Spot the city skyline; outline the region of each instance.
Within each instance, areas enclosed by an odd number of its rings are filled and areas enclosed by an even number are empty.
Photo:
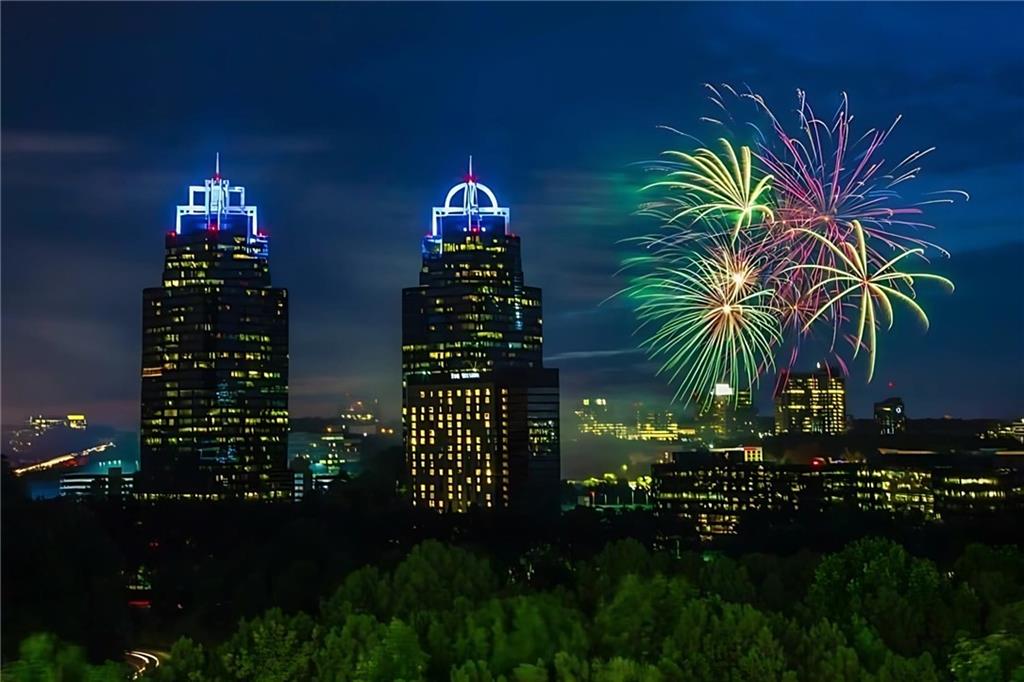
[[[289,107],[268,104],[263,114],[244,101],[270,63],[221,54],[232,79],[199,70],[203,57],[172,49],[166,59],[121,32],[141,9],[106,7],[87,14],[89,46],[111,36],[111,44],[90,52],[83,38],[68,34],[65,50],[81,48],[92,75],[78,86],[74,69],[52,74],[38,47],[4,29],[4,75],[10,93],[4,124],[4,245],[3,412],[7,424],[36,413],[87,411],[91,419],[133,429],[138,426],[139,289],[150,284],[180,186],[207,174],[219,149],[227,175],[260,196],[262,216],[274,241],[274,280],[292,291],[292,416],[332,414],[348,393],[381,396],[387,418],[395,419],[399,402],[400,289],[414,283],[416,244],[430,223],[424,207],[462,172],[465,156],[475,154],[478,174],[517,208],[513,229],[522,236],[532,282],[546,291],[546,360],[562,369],[564,414],[578,396],[599,393],[627,400],[664,400],[671,392],[636,348],[631,312],[617,303],[600,304],[624,284],[614,277],[622,252],[618,240],[651,229],[630,215],[637,202],[635,162],[655,155],[670,142],[654,126],[686,123],[704,111],[702,81],[747,79],[785,107],[798,86],[827,102],[848,90],[860,117],[879,126],[904,113],[893,153],[940,142],[924,176],[929,184],[970,190],[973,201],[933,214],[954,257],[935,266],[959,285],[955,295],[933,298],[933,328],[927,335],[905,321],[879,355],[875,381],[866,385],[864,364],[855,364],[848,382],[850,413],[867,418],[874,403],[899,394],[911,415],[1016,418],[1024,407],[1024,380],[1016,331],[1024,326],[1021,307],[1001,278],[1024,253],[1012,202],[1019,179],[1024,124],[1009,116],[1024,96],[1006,19],[995,7],[966,13],[939,5],[928,31],[950,36],[963,23],[989,27],[988,39],[962,68],[989,65],[959,78],[951,93],[938,83],[883,98],[904,72],[870,83],[873,66],[834,56],[829,79],[815,65],[781,49],[765,68],[732,60],[715,41],[698,39],[687,50],[652,47],[653,54],[683,60],[688,75],[658,87],[664,68],[635,72],[650,57],[628,53],[617,64],[588,47],[549,74],[531,80],[506,56],[488,53],[478,36],[469,38],[475,68],[464,85],[476,98],[488,95],[495,83],[508,93],[501,107],[462,112],[429,89],[453,78],[462,50],[447,49],[414,70],[409,54],[353,63],[333,51],[335,36],[311,29],[313,13],[289,13],[289,20],[314,36],[290,58],[312,65],[286,93]],[[466,16],[437,7],[401,10],[453,35],[464,22],[489,19],[507,27],[509,38],[526,35],[525,11],[474,6]],[[568,28],[571,41],[601,40],[617,21],[638,22],[628,8],[589,8],[590,18]],[[132,103],[96,108],[93,100],[114,96],[117,79],[153,67],[158,75]],[[169,96],[171,73],[186,72],[218,95],[187,110]],[[406,81],[409,109],[402,118],[376,84],[411,72],[427,82]],[[716,14],[717,8],[680,6],[651,9],[670,25]],[[361,25],[368,34],[399,41],[416,33],[406,26],[386,35],[382,12],[371,9]],[[904,56],[930,38],[917,28],[899,42],[883,24],[878,39]],[[168,105],[166,129],[138,119],[140,103]],[[254,27],[264,31],[277,17],[273,7],[243,12]],[[338,5],[318,11],[333,30],[350,18],[350,10]],[[319,85],[329,94],[319,115],[298,95]],[[851,8],[814,7],[810,16],[857,21]],[[579,96],[582,101],[544,117],[543,101]],[[563,45],[552,35],[540,34],[534,60]],[[727,29],[749,40],[757,9]],[[771,412],[769,379],[754,400],[763,416]],[[923,57],[938,74],[951,57],[928,50]],[[165,6],[155,11],[172,26],[187,14]],[[599,96],[585,94],[604,69],[611,76]],[[554,21],[574,15],[564,7],[537,8]],[[29,18],[35,10],[24,5],[11,13]],[[136,64],[120,63],[127,50],[135,50]],[[48,106],[52,93],[60,93],[62,107]],[[587,107],[607,102],[597,116]],[[911,9],[879,9],[902,16]]]

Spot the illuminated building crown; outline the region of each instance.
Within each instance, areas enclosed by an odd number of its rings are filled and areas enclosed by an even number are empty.
[[[189,204],[177,206],[175,234],[182,234],[183,217],[187,225],[196,225],[196,219],[189,219],[190,216],[199,216],[202,223],[205,217],[204,229],[217,229],[226,222],[244,219],[247,225],[247,235],[251,238],[258,235],[257,206],[245,206],[245,188],[240,186],[233,187],[229,181],[220,175],[219,153],[217,152],[214,177],[205,180],[203,186],[193,185],[189,186]]]
[[[465,231],[471,231],[474,227],[480,229],[481,217],[496,217],[501,219],[503,232],[507,234],[510,213],[508,208],[500,207],[493,191],[484,184],[477,182],[477,178],[473,171],[472,156],[470,156],[468,171],[462,182],[455,185],[448,191],[443,206],[432,208],[432,237],[440,237],[440,224],[445,218],[465,216],[466,220]],[[490,204],[482,207],[479,202],[481,193]],[[454,201],[460,193],[463,200],[459,203]]]

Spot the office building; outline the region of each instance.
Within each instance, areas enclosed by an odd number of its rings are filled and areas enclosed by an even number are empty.
[[[524,285],[520,238],[509,230],[509,209],[500,206],[492,190],[476,180],[471,163],[468,175],[448,191],[443,206],[433,209],[431,231],[423,240],[419,285],[403,290],[403,417],[405,444],[413,505],[440,511],[466,511],[473,507],[554,513],[558,510],[559,473],[558,370],[543,368],[541,290]]]
[[[59,496],[95,500],[105,499],[110,500],[123,500],[132,496],[134,475],[130,474],[125,474],[121,468],[115,466],[104,473],[94,473],[74,472],[61,475],[59,483]]]
[[[874,404],[874,419],[880,435],[895,435],[906,431],[906,421],[905,407],[901,398],[893,397]]]
[[[701,537],[737,533],[744,519],[769,514],[779,519],[818,513],[830,507],[841,506],[867,512],[879,512],[929,521],[984,518],[995,514],[1014,515],[1024,510],[1024,459],[1014,454],[879,455],[862,462],[830,462],[818,457],[803,465],[760,460],[745,448],[712,451],[677,452],[652,466],[652,494],[655,510],[691,521]]]
[[[698,406],[698,422],[705,440],[737,440],[753,437],[756,433],[756,413],[754,409],[750,390],[735,388],[726,383],[719,383],[714,386],[709,400],[706,396],[695,396],[695,402]]]
[[[288,418],[288,291],[271,285],[267,236],[260,230],[257,207],[247,202],[245,188],[233,185],[219,174],[219,157],[215,174],[202,185],[189,187],[189,203],[178,207],[175,226],[165,237],[165,259],[162,286],[145,289],[143,300],[141,432],[141,469],[137,487],[143,497],[221,498],[228,497],[262,498],[287,495],[291,484],[279,485],[286,474]]]
[[[583,398],[574,411],[577,421],[578,430],[581,435],[614,438],[619,440],[653,442],[681,442],[695,437],[697,432],[694,427],[681,423],[678,415],[668,410],[649,410],[641,403],[632,404],[632,417],[624,422],[619,415],[612,414],[612,404],[605,398]]]
[[[630,440],[650,442],[678,442],[694,438],[697,434],[696,428],[680,423],[679,415],[669,410],[648,410],[643,404],[637,403],[634,410],[635,416],[634,427],[627,432],[626,439]]]
[[[775,396],[776,434],[812,434],[839,435],[846,431],[846,401],[845,380],[839,370],[819,365],[814,372],[799,373],[782,370]]]
[[[626,440],[629,430],[626,424],[611,417],[607,398],[601,397],[590,397],[581,399],[574,411],[577,421],[578,430],[581,435],[602,436],[608,436]]]

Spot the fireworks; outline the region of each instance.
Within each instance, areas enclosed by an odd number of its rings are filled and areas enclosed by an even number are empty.
[[[754,103],[754,117],[740,122],[757,133],[753,146],[735,145],[725,137],[719,138],[720,154],[701,144],[693,151],[669,151],[648,167],[662,175],[643,190],[657,193],[639,211],[663,221],[663,231],[638,240],[646,253],[625,263],[634,278],[624,292],[635,304],[646,349],[678,387],[677,397],[710,399],[712,385],[721,382],[749,389],[774,365],[776,354],[789,347],[789,365],[795,363],[803,339],[809,336],[828,342],[838,364],[846,372],[845,350],[847,341],[855,359],[863,349],[868,356],[868,382],[873,376],[881,325],[892,328],[894,300],[907,305],[928,326],[928,316],[915,299],[915,280],[935,280],[952,288],[952,282],[935,274],[900,272],[908,259],[944,250],[920,238],[919,232],[931,227],[921,221],[924,205],[952,201],[941,193],[923,201],[906,202],[895,188],[915,178],[921,169],[916,163],[933,149],[911,153],[889,168],[881,151],[897,124],[855,136],[846,95],[831,120],[820,119],[798,90],[797,128],[793,135],[755,92],[739,93],[725,85],[722,89],[739,103]],[[702,119],[724,129],[736,122],[718,89],[709,86],[712,101],[729,115],[724,120]]]
[[[682,197],[673,197],[677,209],[670,218],[671,223],[690,216],[696,222],[714,215],[733,222],[732,239],[736,239],[740,230],[758,219],[773,220],[772,212],[765,201],[772,176],[764,176],[752,187],[752,154],[749,147],[742,146],[738,158],[731,143],[725,139],[719,139],[725,153],[723,158],[706,148],[699,149],[693,154],[674,151],[665,152],[665,156],[678,160],[672,163],[679,170],[671,170],[665,179],[649,185],[643,189],[662,188],[682,191]]]
[[[844,241],[838,246],[813,232],[807,232],[811,237],[818,240],[838,258],[839,268],[814,263],[793,265],[788,270],[812,269],[823,273],[824,279],[814,284],[809,293],[837,284],[840,290],[812,315],[804,327],[805,331],[818,318],[849,297],[858,297],[857,333],[853,346],[855,358],[864,344],[865,328],[868,336],[866,347],[869,354],[869,382],[874,374],[878,314],[876,304],[887,318],[889,329],[894,324],[893,309],[890,296],[902,300],[916,312],[926,327],[929,323],[926,313],[912,297],[914,279],[932,279],[947,285],[952,292],[954,284],[946,278],[928,273],[908,273],[897,271],[895,265],[909,256],[921,255],[922,249],[909,249],[879,265],[869,257],[866,245],[865,232],[858,220],[854,220],[851,227],[856,239],[855,245]],[[910,294],[900,290],[900,285],[904,285]]]
[[[635,280],[628,294],[635,302],[642,328],[649,326],[654,329],[642,345],[663,362],[658,373],[669,373],[672,381],[679,384],[677,395],[689,399],[711,385],[724,379],[735,385],[756,383],[758,375],[766,368],[773,366],[772,348],[781,340],[777,313],[772,304],[773,292],[760,286],[757,266],[723,245],[706,253],[699,252],[679,257],[675,261],[657,258],[643,265],[651,265],[651,271]]]

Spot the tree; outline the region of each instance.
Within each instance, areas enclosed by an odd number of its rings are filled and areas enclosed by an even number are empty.
[[[316,678],[322,682],[388,682],[402,680],[407,682],[423,679],[428,658],[421,647],[415,632],[410,626],[396,618],[386,625],[370,614],[354,613],[345,618],[344,623],[331,628],[325,635],[321,644],[313,654],[313,666],[316,672]]]
[[[482,661],[474,661],[470,660],[452,668],[450,678],[450,682],[498,682],[498,678],[492,675],[486,662]]]
[[[596,662],[592,663],[592,682],[662,682],[665,678],[655,666],[619,657],[616,657],[604,663]]]
[[[1024,681],[1024,642],[1020,637],[1002,633],[996,633],[977,639],[961,638],[957,643],[950,659],[949,668],[955,682],[984,682],[1004,680]]]
[[[1010,546],[994,547],[978,544],[969,544],[953,566],[954,575],[968,585],[978,597],[987,614],[991,613],[1007,603],[1024,600],[1024,552],[1019,548]]]
[[[326,632],[320,645],[314,653],[313,662],[317,679],[326,682],[344,682],[355,680],[361,664],[369,657],[369,652],[379,645],[384,636],[384,625],[371,614],[351,613],[336,623]]]
[[[156,682],[201,682],[208,678],[208,670],[209,662],[204,646],[187,637],[182,637],[173,644],[166,662],[156,668],[151,674]],[[147,678],[151,675],[147,671]]]
[[[819,619],[825,618],[849,628],[859,616],[877,630],[883,641],[897,653],[908,656],[915,655],[923,650],[937,652],[952,638],[954,626],[951,608],[952,590],[931,561],[915,558],[894,542],[876,538],[867,538],[850,544],[841,551],[825,557],[819,564],[807,597],[807,603],[813,616]]]
[[[796,674],[788,669],[782,646],[772,633],[769,620],[760,612],[748,605],[727,603],[717,599],[695,599],[687,603],[679,614],[673,633],[664,641],[662,658],[659,667],[668,679],[715,680],[725,682],[767,682],[773,680],[796,680]]]
[[[603,596],[613,591],[620,580],[628,575],[650,576],[655,571],[655,563],[652,556],[644,546],[635,540],[627,539],[608,543],[602,550],[589,561],[583,562],[577,567],[577,590],[584,605],[594,604]]]
[[[940,677],[931,658],[927,653],[915,658],[902,657],[890,652],[887,656],[874,678],[878,682],[940,682]]]
[[[380,618],[388,618],[392,612],[391,599],[390,577],[382,574],[376,567],[367,566],[351,572],[330,598],[321,603],[321,613],[325,625],[329,627],[343,624],[350,613],[355,612],[368,613]]]
[[[21,643],[19,649],[19,658],[4,668],[3,678],[18,682],[119,682],[125,679],[127,675],[126,665],[108,661],[100,665],[92,665],[87,662],[82,648],[61,642],[56,636],[50,633],[39,633],[25,638]]]
[[[427,541],[416,546],[394,572],[391,583],[392,613],[401,617],[417,611],[448,609],[458,599],[464,599],[471,603],[476,603],[490,597],[497,591],[498,581],[487,559],[479,557],[465,550],[433,541]]]
[[[489,600],[467,615],[465,624],[454,638],[449,635],[450,647],[456,660],[482,661],[487,664],[489,672],[493,674],[510,674],[523,662],[533,662],[548,665],[560,651],[575,655],[585,655],[587,650],[586,630],[580,614],[575,610],[564,605],[556,595],[539,594]]]
[[[827,680],[831,682],[859,682],[865,673],[855,649],[849,645],[843,632],[837,625],[823,619],[806,630],[800,630],[800,641],[792,653],[801,680],[808,682]]]
[[[678,615],[688,601],[696,597],[696,590],[682,577],[667,578],[661,575],[646,579],[633,575],[628,575],[621,580],[609,599],[601,603],[594,618],[594,629],[596,644],[600,653],[609,657],[621,656],[646,661],[656,660],[661,648],[661,643],[672,631],[677,621]]]
[[[753,601],[755,596],[755,590],[744,566],[728,557],[720,555],[712,556],[710,561],[703,562],[698,577],[700,587],[703,593],[712,596],[717,596],[727,601],[749,603]]]
[[[291,616],[285,614],[279,609],[271,609],[262,616],[251,620],[241,620],[237,632],[220,648],[219,657],[224,674],[230,678],[258,682],[279,682],[308,679],[311,658],[315,649],[315,624],[308,615],[301,613]]]
[[[361,673],[360,678],[370,682],[411,682],[424,679],[427,657],[420,646],[415,631],[401,620],[393,619],[384,630],[383,636],[376,646],[370,649],[366,657],[360,664],[359,669]]]

